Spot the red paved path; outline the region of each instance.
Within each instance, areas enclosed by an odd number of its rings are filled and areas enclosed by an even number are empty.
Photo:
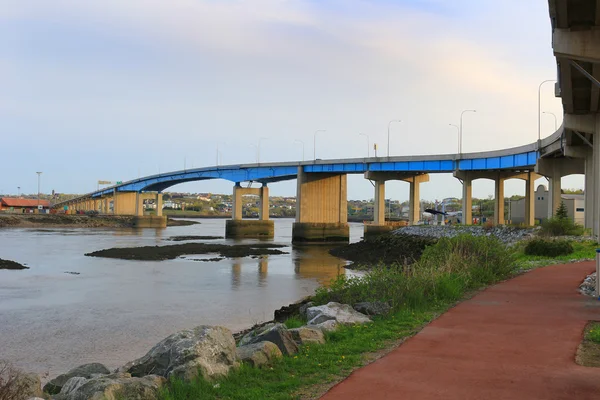
[[[600,368],[581,367],[573,360],[584,328],[588,320],[600,320],[600,302],[579,294],[576,289],[585,276],[594,270],[594,262],[553,266],[536,270],[490,288],[452,309],[385,357],[357,371],[321,398],[326,400],[373,399],[445,400],[458,399],[505,399],[509,400],[528,399],[593,399],[600,400]]]

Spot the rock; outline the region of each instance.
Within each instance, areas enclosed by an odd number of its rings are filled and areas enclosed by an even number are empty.
[[[17,382],[15,386],[21,389],[21,393],[19,393],[22,397],[20,398],[35,397],[42,397],[43,393],[41,385],[41,380],[39,376],[34,374],[21,373],[16,378],[16,382]]]
[[[255,367],[259,367],[265,365],[270,365],[274,360],[282,357],[282,352],[274,343],[267,341],[242,346],[237,348],[237,355],[240,360],[248,363]]]
[[[227,375],[232,367],[238,367],[235,342],[230,330],[223,327],[199,326],[191,330],[183,330],[168,337],[156,345],[143,357],[125,365],[118,371],[131,373],[133,377],[139,377],[154,374],[168,378],[175,376],[187,380],[191,380],[200,373],[207,380]]]
[[[65,382],[65,383],[62,387],[61,391],[58,393],[65,394],[69,394],[73,392],[88,381],[89,379],[90,378],[80,377],[74,377]]]
[[[123,399],[132,400],[159,400],[159,389],[166,383],[166,379],[156,375],[149,375],[141,378],[133,377],[129,374],[123,373],[118,373],[89,379],[78,377],[74,377],[67,382],[60,394],[55,397],[56,400],[119,400]],[[77,381],[77,385],[72,383]]]
[[[367,316],[354,310],[351,306],[334,302],[331,302],[326,305],[311,307],[307,310],[308,327],[312,327],[312,325],[319,325],[329,320],[333,320],[341,324],[346,324],[346,325],[367,323],[371,321]]]
[[[73,377],[91,378],[93,374],[110,374],[110,370],[100,363],[91,363],[89,364],[85,364],[72,369],[65,374],[60,375],[48,382],[43,388],[44,392],[51,394],[58,394],[66,382]]]
[[[290,329],[289,331],[297,345],[316,344],[325,344],[325,339],[323,333],[320,329],[305,327],[299,327],[301,328]]]
[[[290,333],[284,325],[279,323],[275,323],[273,324],[268,324],[260,328],[245,335],[240,342],[240,346],[268,341],[273,343],[280,349],[283,354],[288,355],[294,354],[299,350]]]
[[[323,332],[330,332],[334,331],[338,328],[340,324],[337,321],[333,320],[328,320],[319,324],[317,324],[311,325],[308,327],[321,330]]]
[[[305,317],[306,317],[307,309],[313,306],[314,306],[314,302],[310,301],[311,302],[308,302],[299,307],[298,312],[300,316]]]
[[[596,281],[597,277],[595,272],[587,276],[583,282],[579,287],[579,290],[582,294],[595,297],[597,296],[596,291]]]
[[[289,306],[284,306],[279,309],[274,311],[274,321],[283,323],[292,316],[298,314],[302,314],[298,311],[308,302],[308,297],[298,302],[287,305]]]
[[[379,315],[386,315],[391,311],[391,307],[387,303],[379,302],[362,302],[354,305],[354,310],[366,315],[370,316]]]

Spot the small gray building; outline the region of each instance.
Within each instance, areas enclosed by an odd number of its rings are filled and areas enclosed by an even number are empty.
[[[562,194],[561,198],[567,209],[569,217],[573,219],[576,224],[584,225],[584,195],[577,194],[573,195],[567,194]],[[535,198],[534,211],[536,221],[540,222],[548,218],[548,191],[545,185],[539,185],[534,194]],[[514,201],[509,200],[508,209],[510,222],[517,224],[525,222],[525,199],[521,199]]]

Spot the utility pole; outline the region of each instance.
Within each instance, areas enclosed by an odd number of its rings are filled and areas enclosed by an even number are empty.
[[[37,198],[38,202],[38,208],[39,210],[40,202],[40,181],[42,172],[36,172],[37,176],[38,174],[38,193]]]

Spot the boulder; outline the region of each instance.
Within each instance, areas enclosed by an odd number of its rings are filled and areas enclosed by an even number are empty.
[[[274,343],[267,341],[242,346],[237,348],[237,355],[240,360],[248,363],[255,367],[259,367],[265,365],[271,365],[274,360],[282,357],[282,352]]]
[[[240,345],[243,346],[250,344],[258,343],[266,341],[274,343],[280,350],[283,354],[288,355],[294,354],[299,350],[290,333],[284,325],[279,323],[274,324],[268,324],[245,335],[240,341]]]
[[[298,312],[300,316],[305,317],[306,317],[307,309],[314,306],[314,302],[310,301],[311,302],[308,302],[299,307]]]
[[[175,376],[185,380],[191,380],[200,373],[202,377],[209,380],[215,378],[225,376],[229,373],[230,369],[238,366],[235,341],[230,330],[223,327],[199,326],[191,330],[183,330],[168,337],[156,345],[143,357],[127,364],[118,370],[129,373],[135,377],[140,377],[153,374],[167,378]]]
[[[326,321],[318,324],[312,325],[308,325],[308,327],[316,329],[318,329],[323,332],[332,332],[336,330],[340,324],[337,321],[333,320],[328,320]]]
[[[368,316],[354,310],[350,305],[342,304],[334,302],[331,302],[326,305],[317,306],[308,308],[307,311],[308,327],[312,327],[323,323],[329,320],[333,320],[340,324],[349,325],[367,323],[371,321]]]
[[[44,392],[51,394],[58,394],[66,382],[73,377],[91,378],[93,374],[110,374],[110,371],[103,364],[97,363],[92,363],[88,364],[85,364],[72,369],[65,374],[60,375],[48,382],[43,388]]]
[[[132,400],[159,400],[159,389],[166,383],[166,379],[162,377],[154,375],[149,375],[141,378],[133,377],[129,374],[125,373],[116,373],[88,379],[80,377],[75,377],[66,382],[61,393],[56,396],[54,400],[119,400],[123,399]]]
[[[325,344],[325,339],[323,333],[320,329],[315,328],[303,327],[291,329],[289,331],[297,345],[316,344]]]
[[[359,312],[368,316],[381,315],[386,315],[391,311],[391,307],[387,303],[381,302],[361,302],[354,305],[354,310]]]
[[[42,397],[43,395],[41,384],[41,380],[39,376],[34,374],[21,373],[16,378],[16,385],[14,385],[20,389],[21,398],[36,397]]]

